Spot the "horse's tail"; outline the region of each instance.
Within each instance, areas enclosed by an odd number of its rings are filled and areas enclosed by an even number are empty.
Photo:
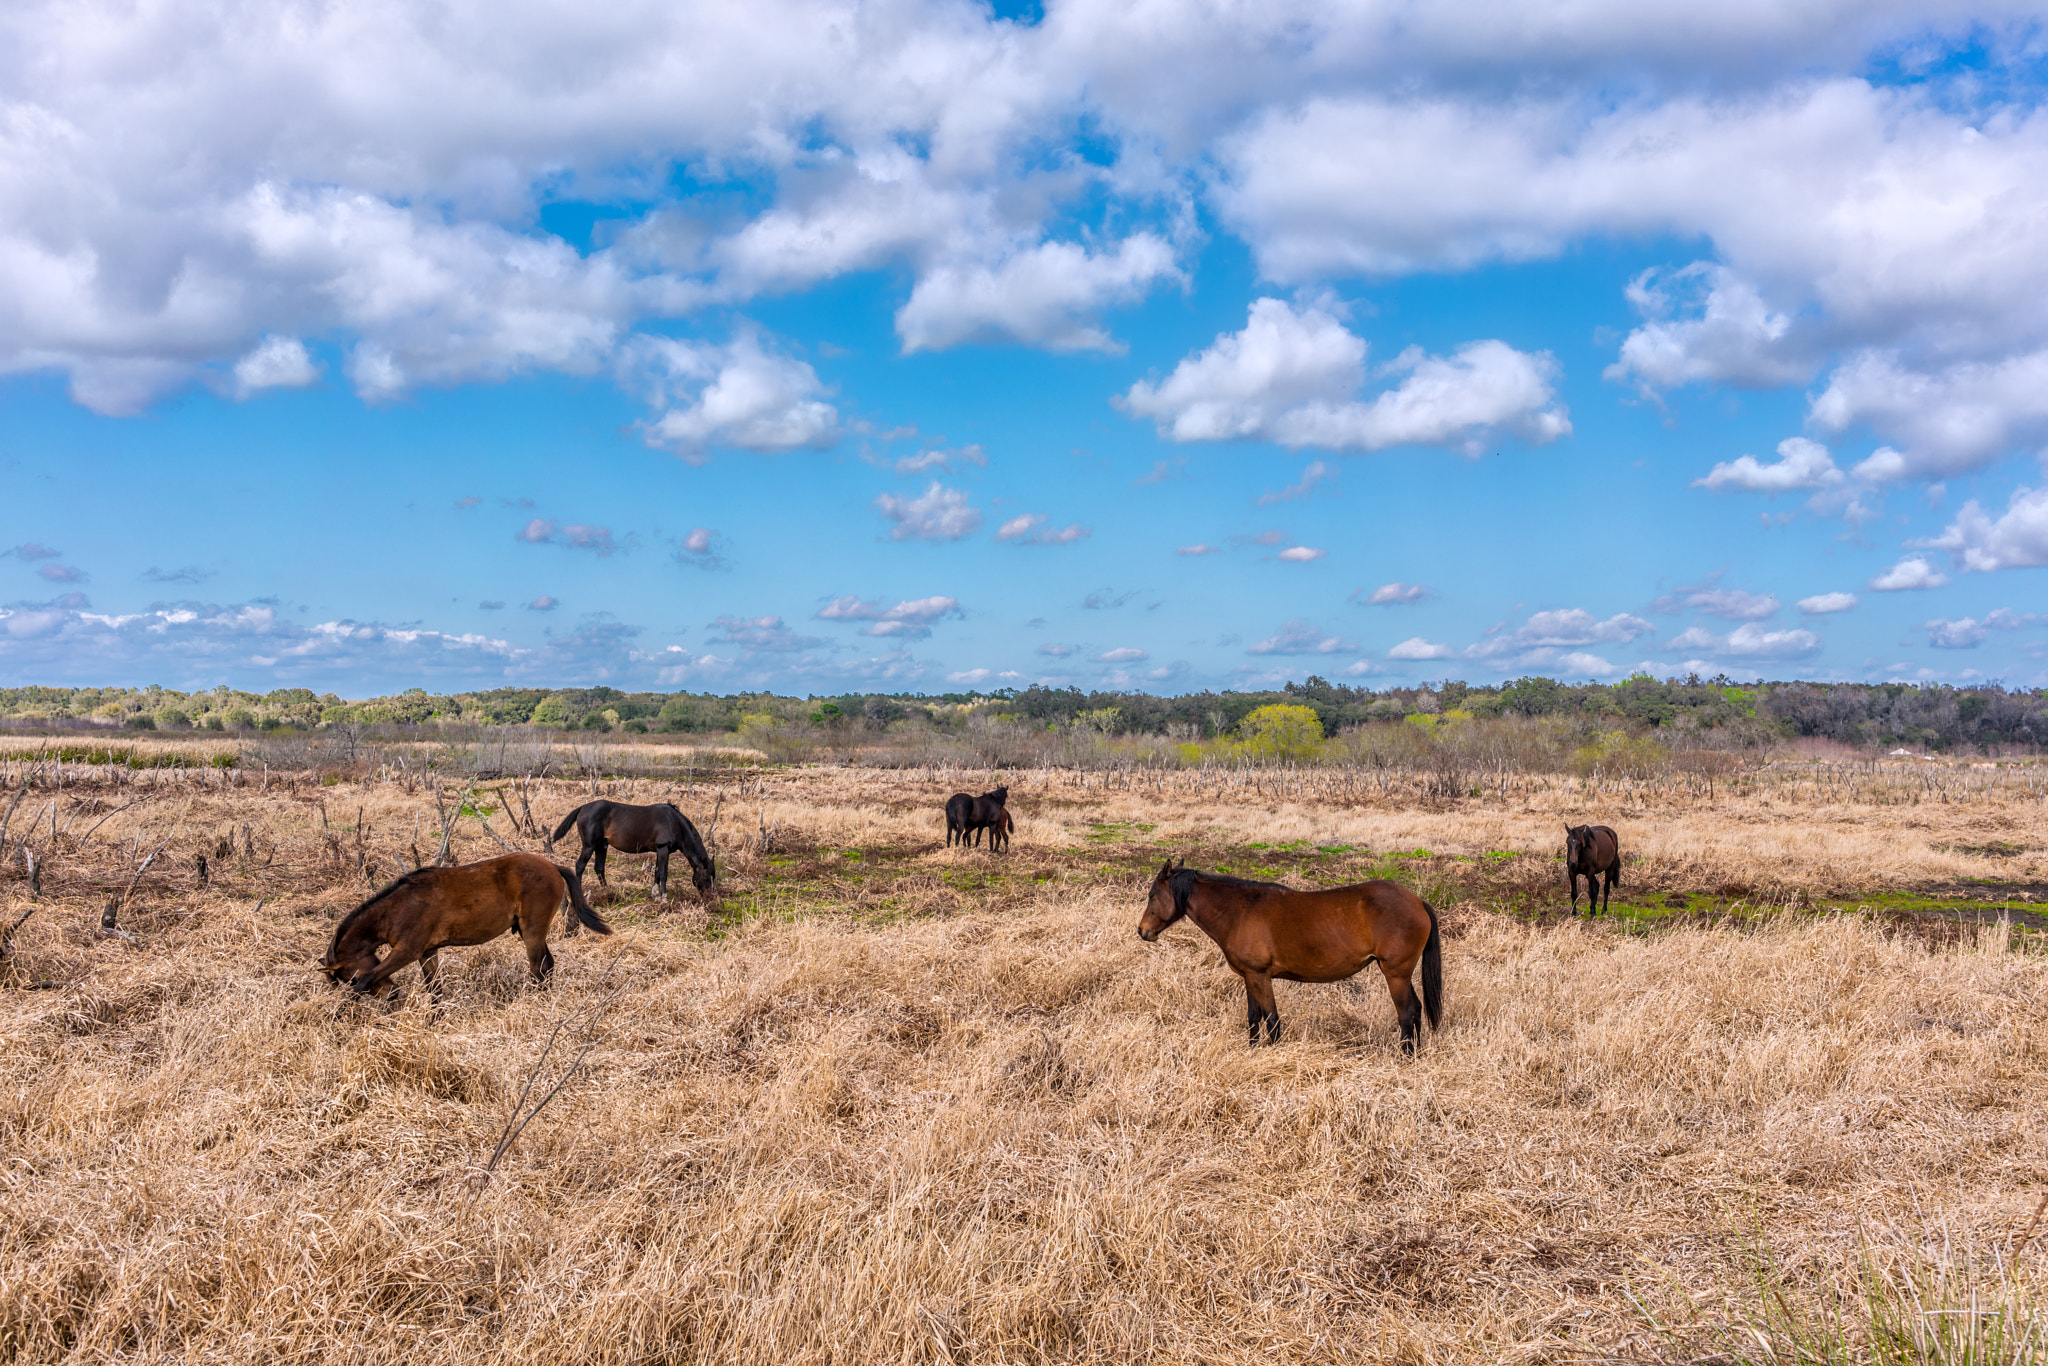
[[[550,836],[550,843],[564,837],[575,823],[584,807],[580,806],[566,814]]]
[[[586,900],[580,878],[573,869],[557,866],[557,870],[564,878],[570,903],[577,920],[585,927],[601,934],[609,935],[613,933],[611,927],[595,913]]]
[[[1425,900],[1424,906],[1429,915],[1430,929],[1421,961],[1423,1003],[1432,1029],[1439,1028],[1443,990],[1440,930],[1437,915]]]

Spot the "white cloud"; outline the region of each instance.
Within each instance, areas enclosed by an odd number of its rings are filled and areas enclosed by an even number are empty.
[[[918,638],[929,636],[934,623],[945,618],[965,616],[956,598],[936,595],[916,600],[903,600],[887,608],[878,600],[864,600],[855,595],[845,595],[831,600],[815,614],[817,619],[831,621],[864,621],[869,623],[860,633],[867,636]]]
[[[1450,645],[1433,643],[1421,637],[1412,637],[1397,644],[1388,651],[1388,658],[1400,660],[1433,660],[1451,658],[1456,652]]]
[[[1214,546],[1204,543],[1178,547],[1175,551],[1176,555],[1190,557],[1199,557],[1223,553],[1222,547]]]
[[[954,683],[975,686],[994,676],[993,670],[985,668],[975,668],[967,670],[945,674],[946,681]]]
[[[1380,370],[1381,377],[1402,377],[1368,402],[1356,397],[1366,382],[1367,343],[1323,309],[1266,298],[1253,301],[1245,330],[1219,336],[1209,348],[1186,358],[1158,385],[1141,380],[1117,401],[1127,413],[1154,419],[1161,434],[1177,441],[1253,439],[1288,445],[1369,451],[1404,444],[1451,446],[1476,454],[1504,433],[1541,444],[1569,434],[1570,424],[1554,393],[1557,364],[1546,354],[1523,353],[1495,340],[1466,343],[1448,358],[1428,356],[1413,346]]]
[[[1976,648],[1989,636],[1990,627],[1972,618],[1967,617],[1957,620],[1937,619],[1926,622],[1928,644],[1933,648],[1950,649]]]
[[[1039,645],[1036,649],[1036,653],[1055,658],[1064,658],[1077,653],[1080,647],[1068,644],[1047,643]]]
[[[874,505],[885,520],[893,524],[890,534],[892,540],[922,540],[945,541],[959,540],[973,533],[982,523],[982,514],[970,504],[965,491],[947,488],[934,479],[924,494],[914,498],[902,498],[886,493],[874,499]]]
[[[1325,556],[1327,552],[1323,549],[1297,545],[1279,551],[1275,558],[1284,561],[1298,563],[1312,562]]]
[[[1150,657],[1148,651],[1133,647],[1118,647],[1104,651],[1095,657],[1100,662],[1117,664],[1141,661]]]
[[[543,612],[554,610],[559,604],[559,600],[551,595],[544,594],[526,603],[528,610]]]
[[[740,647],[749,651],[772,653],[791,653],[810,649],[826,644],[822,639],[800,636],[785,624],[780,616],[771,615],[752,618],[722,615],[709,624],[721,633],[714,644]]]
[[[1931,565],[1924,556],[1909,556],[1902,559],[1890,569],[1870,580],[1868,586],[1874,590],[1887,592],[1932,589],[1946,584],[1949,580]]]
[[[1317,628],[1302,620],[1288,620],[1273,637],[1247,646],[1246,653],[1254,655],[1316,655],[1357,652],[1357,646],[1334,635],[1325,635]]]
[[[305,387],[317,381],[319,372],[303,343],[298,338],[266,336],[261,343],[233,365],[233,373],[237,397],[246,398],[264,389]]]
[[[2032,489],[2021,487],[2011,495],[2006,512],[1994,520],[1974,498],[1959,509],[1955,521],[1938,537],[1923,543],[1929,547],[1948,551],[1965,571],[1980,572],[2048,564],[2048,488]]]
[[[1573,651],[1559,656],[1555,662],[1556,670],[1567,676],[1614,677],[1627,671],[1602,657],[1590,653]]]
[[[649,337],[637,346],[642,369],[651,376],[652,402],[665,412],[643,425],[648,442],[699,461],[715,446],[765,453],[827,448],[840,438],[840,420],[836,408],[822,399],[823,387],[810,364],[766,350],[757,331],[743,329],[726,346]]]
[[[1423,601],[1431,596],[1431,591],[1423,585],[1395,581],[1377,587],[1364,597],[1364,605],[1409,605]],[[1354,601],[1359,600],[1362,590],[1351,595]]]
[[[513,534],[515,540],[535,544],[556,544],[575,549],[588,550],[602,557],[608,557],[620,548],[609,528],[579,523],[562,524],[550,519],[534,518]],[[634,539],[629,536],[628,545]]]
[[[1884,434],[1893,442],[1856,467],[1858,477],[1874,482],[1914,478],[1936,479],[1971,471],[2016,448],[2048,442],[2048,348],[1986,361],[1965,361],[1929,369],[1907,364],[1896,351],[1872,350],[1858,353],[1834,371],[1826,389],[1811,402],[1811,421],[1832,432],[1863,424]],[[2048,269],[2043,269],[2043,285],[2048,285]]]
[[[725,565],[724,547],[726,539],[710,528],[696,527],[686,534],[678,544],[674,558],[680,564],[703,569],[716,569]]]
[[[1044,514],[1022,514],[1004,522],[996,533],[996,540],[1023,545],[1048,545],[1069,544],[1092,535],[1090,528],[1075,523],[1059,529],[1047,527]]]
[[[1706,476],[1694,482],[1694,486],[1716,491],[1727,489],[1772,493],[1826,488],[1841,483],[1844,479],[1824,445],[1804,438],[1792,437],[1780,442],[1777,448],[1779,459],[1771,464],[1760,463],[1753,455],[1745,454],[1730,462],[1717,463]]]
[[[1823,615],[1852,610],[1858,605],[1858,598],[1851,592],[1835,591],[1799,599],[1797,606],[1803,615]]]
[[[1775,596],[1719,587],[1719,573],[1709,576],[1703,584],[1681,587],[1652,601],[1651,610],[1671,614],[1689,610],[1726,620],[1741,621],[1761,620],[1776,614],[1781,605]]]
[[[942,473],[948,473],[965,466],[986,467],[988,462],[985,452],[978,444],[971,444],[956,450],[933,449],[895,460],[892,465],[893,472],[899,475],[926,473],[936,470]]]
[[[1603,620],[1582,609],[1551,609],[1532,614],[1523,625],[1512,632],[1499,634],[1472,647],[1466,653],[1475,659],[1494,659],[1521,654],[1529,664],[1540,663],[1547,657],[1539,653],[1594,643],[1626,643],[1657,629],[1649,621],[1623,612]]]
[[[1650,393],[1695,382],[1723,382],[1754,387],[1773,387],[1801,382],[1812,374],[1817,358],[1810,343],[1802,347],[1793,334],[1792,317],[1769,309],[1755,287],[1724,267],[1709,262],[1696,262],[1675,272],[1646,271],[1630,283],[1625,296],[1647,320],[1624,340],[1618,360],[1604,372],[1608,380],[1633,380]],[[1669,317],[1676,306],[1697,307],[1695,316]]]
[[[905,354],[944,348],[980,338],[1014,340],[1058,351],[1122,352],[1123,347],[1089,318],[1107,304],[1136,302],[1159,278],[1180,278],[1172,248],[1156,234],[1140,232],[1120,242],[1114,252],[1097,254],[1076,243],[1048,241],[1018,252],[997,263],[950,263],[937,265],[922,274],[895,319]]]
[[[1772,631],[1751,623],[1737,627],[1723,637],[1699,627],[1688,628],[1670,641],[1667,648],[1682,651],[1697,651],[1718,658],[1752,660],[1789,660],[1809,657],[1821,650],[1823,642],[1814,632],[1798,628]]]

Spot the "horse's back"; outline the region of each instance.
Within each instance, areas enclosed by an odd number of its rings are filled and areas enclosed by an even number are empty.
[[[1275,892],[1259,901],[1261,927],[1245,926],[1261,936],[1276,967],[1273,975],[1300,980],[1335,980],[1352,975],[1373,958],[1400,958],[1419,952],[1427,937],[1430,915],[1422,899],[1406,887],[1381,879],[1331,888]]]

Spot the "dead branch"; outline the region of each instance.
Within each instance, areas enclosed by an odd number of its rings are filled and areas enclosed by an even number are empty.
[[[497,1144],[483,1169],[486,1175],[492,1172],[533,1119],[557,1096],[578,1073],[588,1055],[601,1040],[595,1032],[623,989],[624,983],[612,988],[590,1011],[582,1029],[583,1045],[551,1088],[521,1116],[520,1111],[533,1091],[543,1067],[565,1029],[577,1019],[574,1013],[558,1021],[525,1078],[523,1086],[506,1120]],[[619,960],[614,956],[608,976]]]
[[[85,843],[98,828],[113,816],[137,804],[142,799],[136,798],[113,809],[103,815],[82,833],[74,847],[74,851],[82,849]]]
[[[154,849],[135,871],[126,889],[117,897],[109,901],[102,918],[102,929],[134,942],[133,936],[125,934],[117,929],[118,914],[125,906],[141,876],[170,843],[168,837]]]

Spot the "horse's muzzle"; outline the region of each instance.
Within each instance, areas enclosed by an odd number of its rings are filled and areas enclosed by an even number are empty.
[[[1137,932],[1141,940],[1148,943],[1155,942],[1159,932],[1156,930],[1149,933],[1141,926]]]

